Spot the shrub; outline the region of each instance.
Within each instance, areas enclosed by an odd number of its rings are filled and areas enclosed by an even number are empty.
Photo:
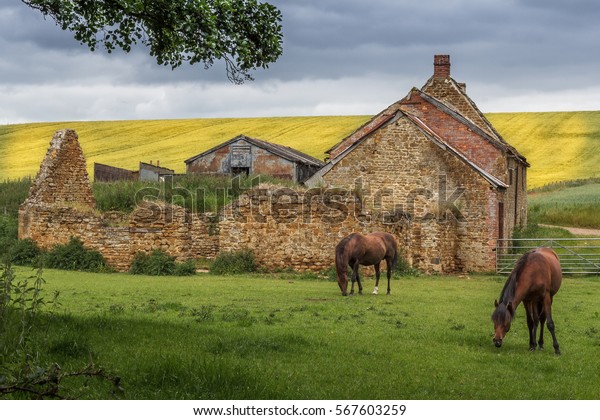
[[[253,251],[245,249],[240,251],[224,252],[220,253],[215,259],[210,269],[211,273],[220,275],[225,274],[236,274],[247,273],[256,271],[257,267]]]
[[[171,256],[159,249],[156,249],[149,254],[138,252],[134,258],[130,270],[130,274],[139,274],[160,276],[161,275],[174,275],[178,276],[193,275],[196,273],[195,263],[191,260],[179,264],[175,262],[175,257]]]
[[[184,276],[195,275],[196,273],[196,266],[193,260],[189,260],[183,263],[177,264],[176,265],[175,271],[174,275],[179,276]]]
[[[40,256],[42,255],[42,251],[39,247],[33,240],[29,239],[25,239],[16,241],[10,253],[11,262],[18,265],[27,265],[31,266],[36,264],[39,260]]]
[[[6,256],[10,256],[9,254],[17,239],[18,235],[18,224],[17,219],[11,216],[7,215],[0,215],[0,259],[4,259]]]
[[[43,255],[42,259],[44,267],[60,269],[99,272],[109,270],[109,269],[102,255],[97,251],[86,248],[80,239],[72,237],[68,243],[64,245],[56,245],[47,253]]]

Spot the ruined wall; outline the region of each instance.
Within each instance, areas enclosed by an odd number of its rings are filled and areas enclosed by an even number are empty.
[[[51,141],[50,146],[30,190],[30,193],[24,204],[34,206],[39,204],[50,205],[76,205],[89,208],[95,206],[95,200],[93,196],[86,168],[86,162],[79,144],[77,133],[73,130],[61,130],[56,132]]]
[[[71,130],[62,130],[55,134],[28,197],[19,209],[19,239],[31,238],[44,248],[68,242],[71,237],[79,237],[86,246],[101,252],[109,264],[120,271],[128,270],[136,253],[161,249],[181,261],[192,258],[216,256],[219,248],[219,238],[209,217],[205,215],[193,216],[185,209],[167,204],[145,203],[134,210],[132,214],[113,212],[102,213],[95,209],[95,204],[86,170],[86,163],[75,132]]]

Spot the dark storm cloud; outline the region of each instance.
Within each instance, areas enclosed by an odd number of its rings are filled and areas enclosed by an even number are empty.
[[[538,77],[542,66],[547,70],[541,77],[558,78],[564,68],[571,70],[572,63],[581,61],[597,65],[600,29],[600,3],[593,1],[463,1],[347,1],[341,0],[327,1],[309,0],[300,2],[276,1],[283,11],[287,51],[291,53],[284,57],[276,72],[281,78],[318,77],[336,78],[345,75],[358,75],[372,72],[422,74],[424,59],[429,72],[432,54],[447,52],[463,60],[462,70],[469,79],[483,73],[494,79],[517,78],[516,83],[521,86],[527,85],[531,77]],[[511,75],[511,68],[518,74]]]

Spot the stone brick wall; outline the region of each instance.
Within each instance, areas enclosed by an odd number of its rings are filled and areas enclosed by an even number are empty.
[[[20,238],[31,238],[42,247],[47,249],[57,244],[67,243],[71,237],[81,238],[85,246],[100,251],[111,266],[120,271],[128,271],[136,252],[149,252],[155,249],[161,249],[181,262],[190,259],[203,257],[212,258],[219,252],[219,237],[211,230],[211,223],[206,216],[192,215],[183,208],[166,204],[148,203],[139,207],[130,215],[116,212],[100,213],[93,209],[85,209],[69,206],[33,206],[21,207],[19,214]]]
[[[219,224],[220,235],[220,246],[222,251],[232,251],[246,248],[253,250],[260,266],[270,269],[292,269],[298,271],[319,271],[328,269],[334,265],[334,248],[343,237],[355,232],[367,233],[375,231],[386,231],[395,235],[401,246],[401,252],[404,258],[409,258],[409,252],[405,246],[408,242],[408,223],[405,219],[395,220],[389,218],[385,219],[373,212],[366,212],[359,197],[350,189],[301,189],[293,189],[262,185],[244,195],[239,201],[227,207]]]
[[[496,215],[498,203],[498,193],[490,189],[490,184],[456,157],[434,143],[404,116],[374,132],[336,164],[322,177],[327,185],[334,185],[349,189],[360,188],[367,211],[376,210],[391,212],[400,210],[410,215],[409,231],[404,244],[414,265],[425,271],[487,271],[493,269],[495,261],[492,242],[497,238],[498,230]]]

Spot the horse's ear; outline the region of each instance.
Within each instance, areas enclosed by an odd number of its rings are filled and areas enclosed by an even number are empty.
[[[507,305],[507,309],[511,314],[511,316],[514,316],[514,312],[515,312],[513,307],[512,302],[509,302]]]
[[[497,300],[496,299],[494,303],[495,307],[498,307],[499,304]]]

